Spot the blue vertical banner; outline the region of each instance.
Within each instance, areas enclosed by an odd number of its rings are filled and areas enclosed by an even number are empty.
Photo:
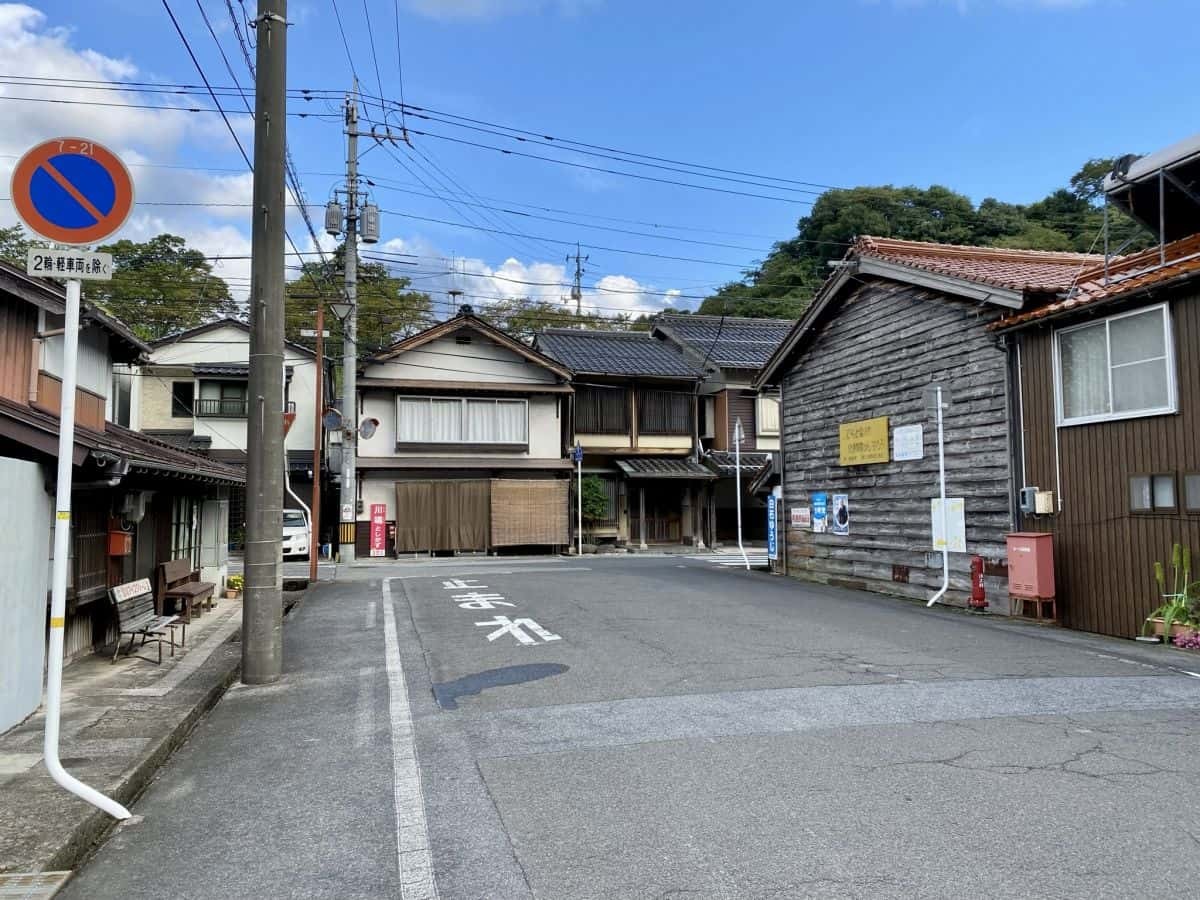
[[[768,556],[770,560],[778,560],[777,528],[777,499],[774,494],[770,494],[767,499],[767,538]]]
[[[827,528],[827,494],[823,492],[812,493],[811,499],[812,509],[811,515],[812,529],[814,533],[824,533]]]

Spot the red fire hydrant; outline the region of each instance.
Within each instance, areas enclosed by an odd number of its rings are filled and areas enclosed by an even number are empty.
[[[985,565],[983,557],[977,555],[972,557],[970,566],[971,582],[971,589],[969,605],[972,609],[984,610],[988,605],[983,578]]]

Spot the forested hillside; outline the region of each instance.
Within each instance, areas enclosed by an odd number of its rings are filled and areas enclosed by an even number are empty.
[[[817,199],[809,215],[799,219],[795,236],[776,243],[770,255],[740,281],[726,284],[699,306],[702,313],[791,318],[798,317],[829,272],[827,262],[842,257],[855,236],[868,235],[937,242],[1030,249],[1087,251],[1099,247],[1102,224],[1101,182],[1112,167],[1112,159],[1092,159],[1070,178],[1069,185],[1030,205],[1008,203],[989,197],[975,206],[969,198],[940,185],[927,188],[882,186],[827,191]],[[1127,250],[1145,247],[1153,238],[1131,219],[1110,207],[1110,240],[1114,249],[1130,240]]]

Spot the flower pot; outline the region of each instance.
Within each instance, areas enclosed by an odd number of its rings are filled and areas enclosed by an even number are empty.
[[[1197,630],[1196,626],[1189,625],[1177,622],[1173,622],[1171,628],[1170,637],[1173,638],[1181,634],[1188,633]],[[1153,623],[1154,628],[1153,633],[1157,636],[1162,637],[1164,632],[1163,626],[1164,624],[1163,619],[1159,617],[1153,617],[1146,621]]]
[[[225,591],[225,599],[237,599],[241,592],[236,590],[227,588]]]

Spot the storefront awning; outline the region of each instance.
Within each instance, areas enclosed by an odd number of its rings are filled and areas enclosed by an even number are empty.
[[[689,458],[631,458],[615,460],[616,465],[629,479],[670,479],[693,480],[715,480],[718,476],[708,468]]]

